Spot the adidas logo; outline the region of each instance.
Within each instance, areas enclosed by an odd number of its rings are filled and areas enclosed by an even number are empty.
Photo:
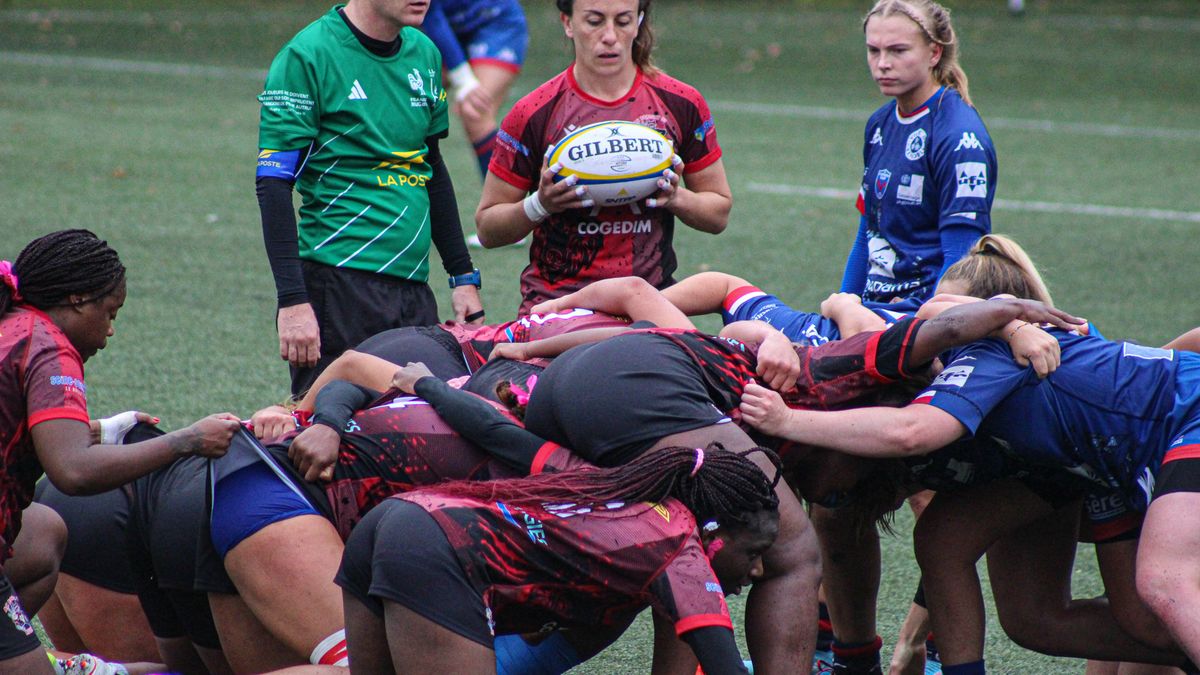
[[[348,98],[350,100],[365,100],[368,98],[358,80],[354,80],[352,88]]]

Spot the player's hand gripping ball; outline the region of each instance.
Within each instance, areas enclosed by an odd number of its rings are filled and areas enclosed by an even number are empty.
[[[579,128],[569,134],[554,147],[548,159],[549,166],[562,165],[555,178],[555,182],[577,175],[578,185],[586,186],[590,197],[601,207],[617,206],[637,202],[658,192],[658,181],[672,165],[673,145],[670,139],[651,127],[627,121],[605,121]]]

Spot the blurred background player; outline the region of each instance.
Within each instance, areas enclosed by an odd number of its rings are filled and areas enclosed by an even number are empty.
[[[474,149],[482,175],[486,176],[497,131],[497,114],[523,65],[528,41],[528,32],[523,11],[517,0],[432,0],[421,28],[440,50],[454,98],[454,106],[462,121],[464,130]]]
[[[716,235],[726,228],[732,199],[708,105],[696,89],[664,74],[652,65],[653,32],[649,13],[651,0],[556,0],[564,32],[573,43],[574,62],[561,73],[520,100],[504,119],[476,215],[477,234],[486,248],[514,243],[533,232],[529,264],[522,273],[520,314],[527,314],[533,304],[574,291],[596,279],[634,275],[661,289],[672,284],[677,262],[672,243],[676,217],[689,227]],[[679,160],[659,181],[660,190],[648,200],[616,207],[599,209],[573,177],[554,183],[557,167],[546,167],[544,157],[550,147],[579,126],[610,120],[626,120],[653,127],[671,139]]]
[[[992,142],[969,97],[967,77],[958,62],[958,41],[947,9],[929,0],[880,0],[863,20],[869,69],[882,94],[895,98],[870,116],[864,134],[864,171],[857,205],[861,215],[858,232],[846,264],[841,291],[861,295],[867,303],[906,302],[892,309],[910,312],[931,296],[939,278],[981,236],[991,231],[990,211],[996,182],[996,157]]]
[[[256,182],[265,244],[277,290],[280,356],[292,366],[292,393],[302,393],[328,362],[367,337],[393,327],[438,323],[436,300],[427,283],[430,242],[436,246],[451,280],[453,312],[458,321],[479,321],[484,315],[478,289],[481,283],[463,239],[452,182],[437,144],[448,132],[448,105],[441,84],[441,58],[432,42],[417,30],[428,5],[416,1],[351,0],[343,7],[334,8],[294,36],[273,60],[260,101],[259,155]],[[293,185],[303,196],[298,223],[292,200]]]

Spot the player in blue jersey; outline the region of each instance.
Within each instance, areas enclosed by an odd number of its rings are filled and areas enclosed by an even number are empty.
[[[971,103],[965,74],[958,63],[958,42],[946,9],[930,0],[880,0],[867,15],[864,25],[870,70],[882,93],[895,99],[873,113],[864,130],[864,168],[857,206],[861,215],[858,232],[846,264],[841,291],[859,294],[868,302],[905,301],[893,309],[910,311],[931,295],[939,278],[979,237],[991,230],[990,214],[996,179],[996,157],[989,134]]]
[[[995,340],[986,340],[949,352],[944,372],[906,408],[873,408],[825,413],[786,410],[774,394],[756,386],[747,388],[742,407],[744,418],[766,433],[871,458],[925,454],[965,435],[985,435],[999,440],[1026,462],[1070,470],[1092,481],[1101,495],[1106,491],[1119,497],[1130,511],[1144,511],[1152,497],[1170,491],[1154,484],[1160,465],[1175,458],[1167,448],[1198,445],[1200,432],[1200,356],[1056,332],[1064,356],[1059,369],[1043,380],[1013,364],[1007,350]],[[962,601],[963,589],[979,589],[972,565],[957,576],[943,569],[936,586],[926,585],[935,632],[941,639],[943,663],[961,666],[964,672],[982,672],[982,605]],[[1170,610],[1156,605],[1150,593],[1151,604],[1190,653],[1186,621],[1171,626],[1172,610],[1184,603],[1177,601]],[[1144,565],[1145,550],[1138,565],[1139,585],[1170,579],[1161,566]],[[1194,485],[1178,480],[1172,487],[1187,499]],[[1187,531],[1186,520],[1176,520],[1172,532]],[[1155,534],[1167,530],[1160,518]]]
[[[497,133],[497,115],[523,65],[528,41],[528,32],[523,11],[517,0],[432,0],[421,28],[441,52],[445,69],[454,94],[455,107],[461,118],[465,132],[473,147],[482,174],[486,175]]]

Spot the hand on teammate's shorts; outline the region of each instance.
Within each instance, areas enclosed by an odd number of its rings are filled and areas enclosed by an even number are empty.
[[[417,381],[425,377],[433,376],[433,374],[425,364],[420,362],[410,362],[396,371],[392,379],[391,386],[407,394],[414,394]]]
[[[277,438],[285,433],[293,431],[297,428],[296,419],[286,407],[274,405],[256,411],[251,417],[251,427],[257,438],[265,442]]]
[[[777,436],[785,425],[789,410],[779,393],[754,382],[749,382],[746,386],[741,399],[740,408],[742,419],[758,430],[768,435]]]
[[[295,467],[307,481],[323,480],[327,481],[332,479],[340,442],[340,434],[333,428],[321,423],[314,423],[294,438],[288,449],[288,454]]]
[[[241,426],[241,422],[238,417],[230,413],[217,413],[201,419],[183,430],[187,437],[187,443],[186,454],[203,456],[209,458],[218,458],[225,454],[235,434]]]

